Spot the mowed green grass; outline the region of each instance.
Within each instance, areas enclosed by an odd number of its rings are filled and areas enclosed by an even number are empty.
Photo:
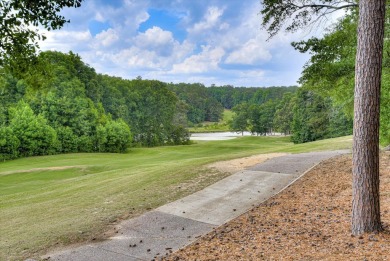
[[[330,150],[350,148],[352,137],[345,137],[297,145],[293,145],[287,137],[244,137],[226,141],[199,142],[194,145],[151,148],[133,148],[126,154],[71,154],[26,158],[0,163],[0,260],[20,260],[27,257],[38,257],[49,249],[77,242],[99,238],[109,225],[123,217],[132,217],[189,194],[206,186],[227,175],[226,173],[213,173],[202,166],[208,163],[256,154],[278,152],[289,152],[294,153],[311,151]]]

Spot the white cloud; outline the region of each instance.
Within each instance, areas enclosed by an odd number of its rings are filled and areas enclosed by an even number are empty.
[[[103,31],[95,36],[96,39],[98,43],[105,47],[107,47],[111,45],[119,40],[119,36],[117,32],[111,28],[109,30]]]
[[[301,39],[302,35],[286,35],[282,33],[267,42],[267,33],[261,30],[260,4],[257,0],[245,1],[235,1],[213,0],[206,2],[173,0],[154,0],[142,1],[128,0],[120,1],[114,6],[110,5],[110,1],[90,0],[84,3],[81,8],[65,10],[64,16],[72,21],[59,31],[46,32],[48,39],[41,44],[42,49],[47,50],[72,51],[80,54],[84,61],[94,67],[100,72],[132,79],[140,74],[144,79],[149,77],[166,81],[202,82],[206,84],[231,84],[239,86],[258,86],[271,85],[275,82],[285,81],[286,85],[294,83],[304,62],[302,55],[294,51],[290,45],[290,41]],[[144,32],[139,31],[140,25],[152,17],[148,14],[150,9],[161,10],[177,17],[178,23],[174,26],[157,22]],[[107,24],[111,27],[93,37],[88,28],[92,20]],[[181,28],[181,32],[175,31],[175,28]]]
[[[134,39],[134,44],[141,49],[152,50],[157,53],[161,56],[170,56],[172,53],[174,47],[175,41],[173,37],[172,32],[162,30],[161,28],[154,26],[146,31],[145,33],[139,33]]]
[[[132,27],[136,26],[137,30],[139,26],[139,25],[146,21],[150,18],[149,14],[145,11],[141,12],[134,17],[129,15],[130,16],[126,16],[125,23],[126,27],[130,26]]]
[[[253,65],[261,62],[268,61],[273,57],[269,51],[270,50],[265,49],[263,44],[257,39],[250,39],[250,40],[246,42],[243,46],[229,54],[225,61],[228,64],[242,64]]]
[[[81,46],[86,46],[92,38],[92,36],[89,31],[67,31],[64,30],[60,31],[46,31],[42,33],[48,38],[46,40],[40,43],[41,48],[47,50],[53,50],[65,52],[69,52],[71,50],[77,49]]]
[[[198,54],[190,56],[191,57],[186,58],[183,62],[178,64],[174,64],[171,73],[202,73],[209,72],[213,70],[219,70],[219,64],[221,60],[225,53],[223,49],[218,47],[216,48],[212,48],[209,46],[202,46],[202,52]]]
[[[120,67],[124,67],[135,69],[141,69],[163,71],[167,71],[171,69],[173,64],[181,61],[191,53],[192,53],[195,46],[187,41],[180,43],[174,39],[172,33],[168,31],[165,31],[158,27],[149,28],[145,33],[140,33],[132,39],[130,47],[121,49],[119,52],[108,53],[99,52],[98,55],[104,55],[105,59],[110,61]]]
[[[154,52],[146,50],[141,50],[135,47],[131,47],[131,48],[123,50],[117,54],[113,56],[113,61],[117,64],[123,64],[128,66],[132,68],[141,68],[158,69],[159,66],[158,61]]]
[[[198,33],[210,29],[214,27],[219,23],[220,19],[220,18],[223,14],[223,10],[215,6],[213,6],[208,8],[207,12],[204,17],[204,18],[201,22],[194,24],[194,26],[188,30],[191,33]]]

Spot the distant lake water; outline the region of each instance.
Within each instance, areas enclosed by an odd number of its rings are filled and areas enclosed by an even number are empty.
[[[218,140],[227,140],[234,139],[238,137],[241,137],[242,135],[241,133],[231,132],[216,132],[214,133],[192,133],[190,139],[193,140],[213,141]],[[251,133],[249,132],[244,132],[244,136],[251,136]]]

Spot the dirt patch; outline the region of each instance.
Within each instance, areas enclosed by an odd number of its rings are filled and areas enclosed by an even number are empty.
[[[240,171],[244,170],[247,168],[263,162],[269,159],[286,155],[286,153],[272,153],[268,154],[263,154],[255,155],[247,157],[225,161],[221,161],[210,164],[205,167],[212,168],[214,168],[221,172],[227,172],[233,174]]]
[[[86,166],[59,166],[57,167],[52,167],[40,168],[36,168],[25,170],[9,171],[5,172],[1,172],[0,175],[6,175],[18,173],[27,173],[41,171],[49,171],[62,170],[76,168],[83,170],[86,169]]]
[[[246,213],[216,229],[192,244],[166,258],[166,260],[390,260],[390,192],[390,152],[381,153],[380,169],[382,222],[386,231],[378,234],[367,234],[357,237],[351,235],[350,230],[351,195],[351,155],[345,155],[325,161],[314,168],[302,178],[281,193],[254,208]]]

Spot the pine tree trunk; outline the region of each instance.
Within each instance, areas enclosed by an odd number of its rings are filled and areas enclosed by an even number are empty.
[[[380,218],[379,187],[379,115],[381,76],[385,11],[385,0],[360,0],[359,7],[358,43],[356,60],[355,93],[354,131],[353,154],[353,165],[352,222],[352,234],[356,235],[368,232],[380,231],[382,228]]]

